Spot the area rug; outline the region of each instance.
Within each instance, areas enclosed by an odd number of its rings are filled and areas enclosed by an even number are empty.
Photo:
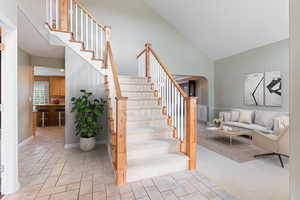
[[[198,141],[196,142],[202,146],[223,156],[240,163],[248,162],[254,160],[254,155],[266,153],[269,153],[264,150],[260,148],[253,145],[250,138],[242,137],[243,136],[233,137],[232,144],[231,146],[230,143],[229,137],[223,136],[221,136],[214,131],[210,130],[202,130],[198,136]]]

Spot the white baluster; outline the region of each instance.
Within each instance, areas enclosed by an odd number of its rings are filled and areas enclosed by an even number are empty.
[[[100,28],[100,58],[103,59],[103,55],[104,47],[105,44],[103,42],[103,31],[102,27],[97,27]]]
[[[50,26],[49,17],[49,13],[50,9],[49,4],[50,4],[50,0],[46,0],[46,21]]]
[[[95,47],[94,49],[95,46],[94,37],[94,25],[95,25],[93,20],[92,19],[91,17],[91,49],[95,51]],[[94,53],[95,57],[96,55],[94,51]]]
[[[174,116],[175,110],[174,112],[175,103],[174,105],[175,99],[175,94],[174,90],[175,92],[175,88],[172,82],[171,86],[172,90],[171,102],[172,100],[172,125],[174,128]]]
[[[59,0],[56,0],[56,4],[55,8],[56,16],[55,23],[56,21],[56,30],[59,30]]]
[[[79,33],[78,30],[79,32],[78,25],[78,6],[76,2],[75,7],[75,40],[79,40]]]
[[[83,15],[83,11],[84,10],[80,9],[81,13],[80,12],[81,16],[80,15],[81,24],[80,22],[81,28],[81,35],[80,33],[81,37],[81,41],[84,41],[83,33],[84,31],[84,26]]]
[[[178,133],[178,125],[177,127],[178,123],[177,125],[178,118],[178,114],[177,105],[178,104],[177,99],[177,89],[175,86],[175,95],[174,99],[175,97],[174,104],[174,119],[175,117],[174,122],[174,126],[177,130]],[[177,137],[178,139],[178,136]]]
[[[181,138],[183,141],[184,137],[184,116],[183,118],[184,114],[184,98],[185,97],[181,96],[180,101],[180,111],[181,109],[180,115],[180,119],[181,127],[180,125],[181,129],[180,131],[181,133]]]
[[[166,102],[167,110],[167,114],[169,117],[170,113],[170,105],[169,107],[170,103],[170,89],[169,82],[169,78],[167,75],[167,104]]]
[[[177,106],[176,104],[177,112],[177,127],[178,137],[181,138],[180,131],[180,94],[177,88],[176,92],[177,90]]]
[[[99,35],[99,26],[98,28],[97,24],[95,24],[96,37],[95,48],[95,57],[98,58],[99,58],[99,45],[98,41]]]
[[[89,45],[88,34],[88,28],[89,30],[88,23],[89,17],[85,12],[85,20],[86,18],[85,23],[85,37],[86,49],[85,47],[86,50],[89,49]]]
[[[69,19],[70,27],[70,31],[73,32],[73,0],[70,0],[69,3],[70,8],[69,17],[70,21]]]
[[[167,101],[167,75],[164,71],[164,104],[166,107]]]

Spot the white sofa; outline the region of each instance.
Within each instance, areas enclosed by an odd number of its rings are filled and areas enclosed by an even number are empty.
[[[280,112],[267,111],[255,110],[248,110],[236,109],[234,110],[222,112],[219,113],[219,118],[223,120],[224,125],[238,127],[261,132],[267,134],[273,134],[276,129],[280,127],[280,120],[282,120],[282,116],[286,116],[287,120],[288,118],[288,113]],[[247,119],[245,119],[245,114],[246,116]],[[247,117],[248,114],[248,119]]]

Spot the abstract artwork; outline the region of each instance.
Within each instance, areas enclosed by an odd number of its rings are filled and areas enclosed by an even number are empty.
[[[282,83],[281,72],[279,71],[275,71],[271,72],[266,72],[265,75],[265,105],[268,106],[281,106],[282,104]]]
[[[262,73],[252,73],[254,74],[250,74],[246,75],[245,84],[244,96],[244,100],[246,105],[264,105],[264,74]]]

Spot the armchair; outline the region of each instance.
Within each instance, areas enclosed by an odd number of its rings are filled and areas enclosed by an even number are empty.
[[[253,135],[253,144],[257,146],[270,152],[271,153],[255,155],[254,157],[256,158],[266,156],[270,156],[274,155],[279,157],[280,162],[283,169],[284,165],[282,160],[282,156],[285,157],[289,157],[289,129],[290,128],[287,127],[283,128],[279,128],[274,131],[274,134],[265,134],[258,131],[256,131]]]

